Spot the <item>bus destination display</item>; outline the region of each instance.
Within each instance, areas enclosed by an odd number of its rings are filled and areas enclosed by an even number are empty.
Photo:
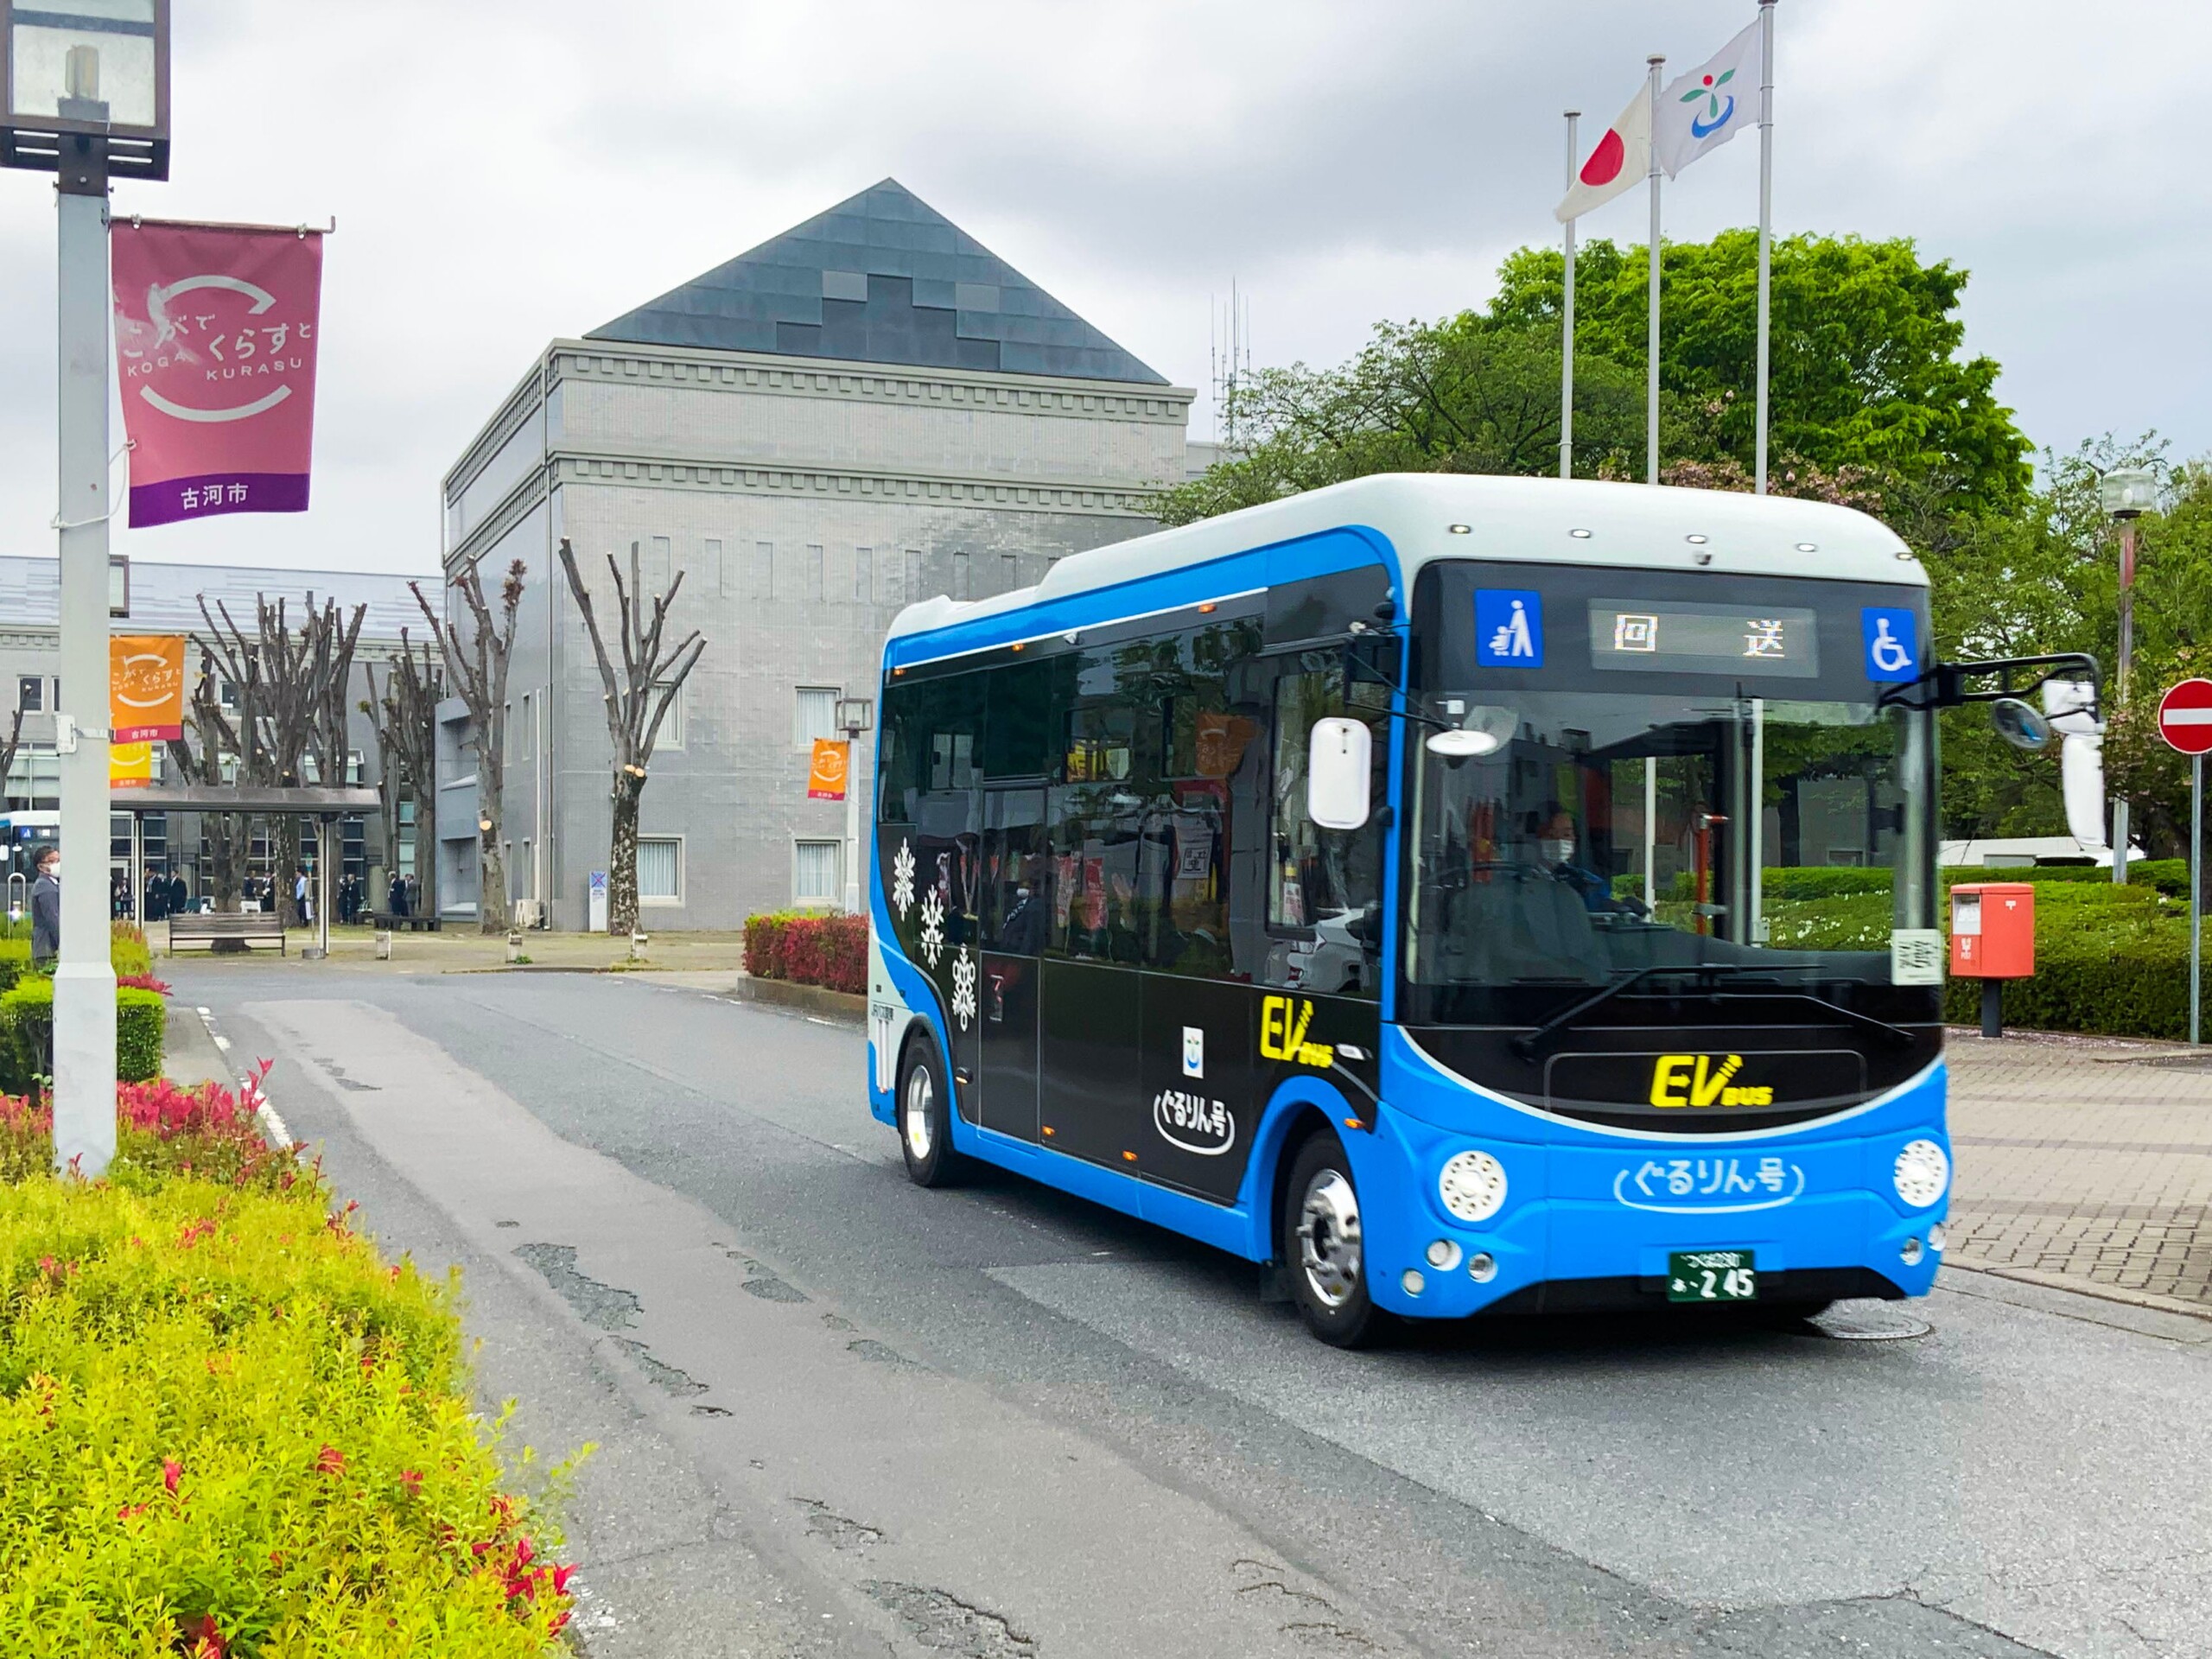
[[[1598,669],[1810,677],[1818,673],[1816,612],[1771,606],[1736,610],[1664,601],[1599,599],[1590,601],[1589,623],[1592,665]]]

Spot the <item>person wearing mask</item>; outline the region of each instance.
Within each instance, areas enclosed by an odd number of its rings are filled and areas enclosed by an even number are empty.
[[[1623,912],[1635,916],[1649,913],[1638,899],[1615,898],[1610,880],[1578,863],[1577,830],[1573,816],[1563,808],[1553,804],[1541,818],[1537,836],[1537,852],[1542,866],[1553,877],[1572,888],[1589,912]]]
[[[32,919],[32,962],[35,968],[48,968],[58,956],[60,936],[60,891],[59,887],[60,854],[57,847],[41,847],[33,860],[35,876],[29,894]]]

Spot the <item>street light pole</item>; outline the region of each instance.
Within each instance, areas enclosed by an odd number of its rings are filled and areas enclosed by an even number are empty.
[[[62,138],[58,174],[58,264],[60,680],[68,706],[57,721],[62,885],[60,952],[54,979],[53,1041],[54,1160],[93,1179],[104,1173],[116,1149],[116,1011],[105,875],[110,854],[109,747],[109,280],[106,143],[98,136],[72,135]],[[98,100],[98,59],[80,47],[72,53],[69,113],[93,121],[105,118],[107,105]]]
[[[2101,505],[2118,524],[2120,543],[2118,602],[2118,662],[2115,705],[2124,712],[2128,702],[2133,644],[2133,591],[2136,571],[2136,519],[2156,503],[2156,478],[2149,470],[2117,467],[2103,475],[2099,483]],[[2114,797],[2112,805],[2113,882],[2126,885],[2129,832],[2129,804],[2124,797]]]
[[[861,895],[861,801],[863,777],[858,759],[861,737],[874,727],[874,701],[863,698],[839,698],[836,706],[836,723],[845,731],[846,741],[844,792],[846,812],[843,906],[848,914],[862,914]]]

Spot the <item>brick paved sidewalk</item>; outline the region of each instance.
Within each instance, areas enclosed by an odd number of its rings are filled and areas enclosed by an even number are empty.
[[[2111,1290],[2212,1306],[2212,1047],[2196,1054],[2179,1046],[2037,1033],[2014,1034],[1993,1043],[1955,1030],[1948,1047],[1951,1127],[1957,1166],[1949,1254],[1958,1263],[2090,1283]]]

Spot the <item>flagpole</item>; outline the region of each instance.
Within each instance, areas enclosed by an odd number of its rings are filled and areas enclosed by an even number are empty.
[[[1575,336],[1576,219],[1569,217],[1564,227],[1564,258],[1561,416],[1561,436],[1560,442],[1560,477],[1572,478],[1573,393]],[[1578,155],[1577,131],[1579,111],[1566,111],[1566,188],[1571,193],[1576,182]]]
[[[1757,427],[1755,444],[1755,493],[1767,493],[1769,465],[1771,199],[1774,68],[1773,24],[1775,0],[1759,0],[1760,46],[1762,76],[1760,122],[1760,190],[1758,270],[1757,370]]]
[[[1649,57],[1650,107],[1649,181],[1650,217],[1649,257],[1647,408],[1647,483],[1659,483],[1660,461],[1659,408],[1660,369],[1661,170],[1658,153],[1660,71],[1665,57],[1656,54]]]

